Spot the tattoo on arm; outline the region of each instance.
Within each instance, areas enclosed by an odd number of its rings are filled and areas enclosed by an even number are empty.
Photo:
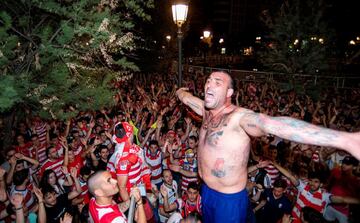
[[[303,143],[320,145],[327,145],[339,137],[339,132],[329,129],[328,129],[307,123],[303,121],[291,118],[285,117],[271,117],[265,128],[267,132],[271,133],[290,140]]]
[[[224,166],[225,161],[224,160],[223,158],[218,158],[215,163],[215,165],[213,169],[211,170],[211,174],[216,177],[218,178],[222,178],[226,176],[226,172]]]
[[[201,109],[201,107],[197,104],[193,102],[189,102],[188,104],[193,110],[197,109]]]

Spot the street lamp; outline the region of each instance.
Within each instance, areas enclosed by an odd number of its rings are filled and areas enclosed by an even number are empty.
[[[209,38],[211,34],[211,32],[206,30],[202,32],[204,33],[203,34],[204,38]]]
[[[172,6],[172,14],[174,22],[178,27],[177,37],[178,39],[178,84],[179,88],[181,86],[182,78],[182,40],[183,34],[182,36],[181,26],[185,23],[187,16],[188,8],[188,4],[185,2],[174,2]]]
[[[169,35],[166,36],[166,41],[169,42],[170,42],[171,38],[171,36]]]

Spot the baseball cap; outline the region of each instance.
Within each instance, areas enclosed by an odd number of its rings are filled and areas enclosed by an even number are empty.
[[[347,156],[342,160],[342,164],[357,166],[359,163],[359,161],[355,158],[352,156]]]

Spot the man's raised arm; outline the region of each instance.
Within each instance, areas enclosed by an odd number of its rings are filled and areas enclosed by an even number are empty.
[[[263,114],[252,112],[244,112],[240,120],[240,126],[249,134],[255,136],[259,136],[259,133],[270,134],[276,135],[282,138],[301,143],[322,146],[339,148],[348,152],[358,159],[360,159],[360,132],[351,133],[329,129],[318,126],[299,120],[288,117],[271,117]]]
[[[177,90],[176,94],[177,96],[180,100],[182,102],[186,105],[190,107],[193,111],[197,113],[198,115],[203,116],[204,106],[204,101],[194,96],[186,90],[189,90],[186,88],[181,88]]]

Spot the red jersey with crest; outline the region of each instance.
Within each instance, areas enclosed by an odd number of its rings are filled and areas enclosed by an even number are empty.
[[[109,205],[98,205],[93,197],[90,201],[89,207],[90,217],[92,221],[90,222],[99,223],[126,223],[127,221],[125,216],[120,210],[118,206],[115,202]]]

